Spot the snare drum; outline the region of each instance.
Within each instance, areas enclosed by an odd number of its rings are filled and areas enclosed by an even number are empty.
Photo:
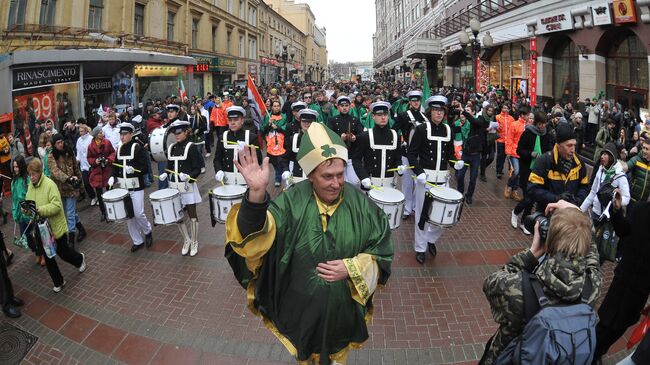
[[[153,130],[150,136],[149,142],[151,154],[154,161],[159,162],[164,162],[168,161],[167,154],[168,146],[176,142],[174,134],[170,133],[169,134],[170,128],[159,127]]]
[[[236,204],[241,203],[244,195],[246,191],[246,187],[239,185],[226,185],[222,186],[218,186],[211,191],[210,198],[211,213],[214,220],[219,223],[225,223],[228,215],[232,207]]]
[[[134,215],[132,202],[128,190],[117,188],[115,189],[109,190],[102,194],[102,199],[104,204],[106,215],[106,220],[110,222],[120,222],[132,218]]]
[[[149,196],[154,216],[154,225],[168,225],[176,223],[182,220],[184,216],[183,209],[181,202],[181,196],[178,190],[174,189],[163,189],[153,192]]]
[[[451,188],[440,186],[429,190],[429,193],[434,197],[430,208],[428,214],[427,222],[433,225],[441,227],[452,227],[459,221],[462,211],[463,203],[464,199],[463,194],[456,190]]]
[[[385,187],[381,190],[375,189],[368,191],[368,197],[380,207],[384,211],[388,218],[389,224],[391,230],[399,228],[401,221],[401,217],[403,213],[405,197],[402,192],[393,188]]]

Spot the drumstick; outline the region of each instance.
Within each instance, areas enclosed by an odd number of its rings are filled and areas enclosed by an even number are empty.
[[[455,163],[459,161],[456,160],[450,160],[448,161]],[[464,163],[465,166],[471,166],[467,163]]]
[[[388,169],[387,172],[391,172],[398,171],[399,168],[390,168],[392,169]],[[413,166],[406,166],[405,169],[412,169],[415,167]]]
[[[170,173],[172,173],[178,176],[180,176],[180,174],[175,172],[175,171],[167,169],[164,170]],[[187,178],[191,181],[195,181],[197,180],[191,177],[189,177]]]
[[[441,189],[441,187],[436,185],[429,182],[425,182],[425,184],[437,189]],[[416,177],[412,175],[411,177],[412,177],[415,181]]]
[[[236,145],[240,144],[238,142],[228,141],[227,140],[227,144]],[[244,146],[251,147],[252,147],[256,149],[260,147],[254,145],[248,144]]]
[[[0,178],[1,177],[8,179],[8,180],[12,180],[12,178],[3,174],[0,174]]]
[[[374,189],[379,191],[383,191],[384,190],[379,187],[374,185],[370,185],[371,189]]]
[[[122,168],[124,168],[124,165],[123,165],[113,162],[112,165]],[[133,168],[133,171],[138,172],[140,173],[141,171],[137,169]]]

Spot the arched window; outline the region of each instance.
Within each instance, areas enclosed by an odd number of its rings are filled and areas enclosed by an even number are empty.
[[[607,84],[615,86],[634,88],[648,89],[648,53],[645,47],[636,35],[629,33],[629,34],[616,40],[613,44],[607,56]]]
[[[579,51],[574,42],[567,38],[565,43],[561,44],[554,55],[553,64],[553,95],[556,99],[560,99],[562,103],[575,102],[579,96]]]

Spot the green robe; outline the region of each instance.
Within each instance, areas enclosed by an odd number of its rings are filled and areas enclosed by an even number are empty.
[[[323,117],[322,109],[318,103],[311,103],[313,104],[309,104],[308,107],[310,109],[318,112],[318,116],[316,120],[316,121],[320,123],[324,123],[325,121]]]
[[[393,253],[390,231],[386,215],[360,191],[348,183],[343,190],[342,201],[329,219],[325,232],[310,180],[304,180],[280,195],[270,203],[264,228],[244,238],[240,236],[236,222],[240,205],[233,206],[226,223],[226,256],[238,281],[248,291],[249,309],[255,314],[262,316],[265,324],[300,362],[320,357],[321,364],[329,364],[329,359],[346,353],[351,348],[357,348],[369,337],[366,322],[370,317],[372,306],[372,292],[377,284],[384,285],[389,277]],[[343,258],[351,278],[335,282],[327,282],[317,276],[316,265],[320,263]],[[361,275],[372,268],[375,272],[374,281],[366,283]],[[364,256],[368,265],[349,265],[351,261]]]

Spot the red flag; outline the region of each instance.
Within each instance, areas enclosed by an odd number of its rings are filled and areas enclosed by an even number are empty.
[[[267,113],[266,106],[263,99],[259,93],[256,87],[250,74],[248,76],[247,88],[248,90],[248,96],[249,100],[253,101],[254,105],[259,112],[261,117]]]

